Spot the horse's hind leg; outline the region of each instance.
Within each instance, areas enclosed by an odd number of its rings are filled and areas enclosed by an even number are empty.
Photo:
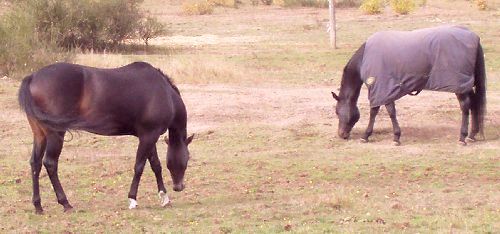
[[[44,158],[43,163],[46,169],[48,174],[54,190],[56,194],[59,205],[60,203],[64,208],[65,213],[73,208],[69,203],[63,189],[58,176],[58,162],[60,154],[62,150],[65,132],[48,132],[47,135],[47,145],[46,154]]]
[[[170,201],[167,195],[162,176],[162,169],[160,161],[158,157],[157,150],[156,146],[154,146],[148,158],[152,169],[155,175],[157,183],[160,200],[161,206],[165,206],[170,203]]]
[[[393,139],[394,145],[400,145],[400,141],[401,131],[397,118],[396,110],[394,102],[388,103],[390,104],[385,105],[386,109],[388,112],[392,123],[393,129],[394,138]]]
[[[478,98],[475,94],[471,92],[469,95],[471,102],[470,108],[471,112],[471,128],[468,137],[465,139],[472,142],[476,141],[475,137],[479,132],[480,131],[479,122],[479,115],[480,115],[479,111],[479,106],[477,98]]]
[[[370,110],[369,124],[368,125],[363,137],[361,138],[361,142],[366,142],[370,141],[368,139],[371,135],[372,134],[374,125],[375,119],[379,111],[380,107],[381,106],[376,106],[378,107],[372,107]]]
[[[460,144],[465,145],[466,145],[465,138],[467,137],[468,131],[469,117],[469,113],[471,105],[471,100],[470,95],[471,94],[468,93],[464,94],[456,94],[457,97],[459,101],[460,106],[462,113],[462,121],[459,140]]]
[[[41,170],[43,157],[46,147],[46,137],[43,129],[32,119],[28,119],[33,132],[34,138],[32,154],[30,162],[32,175],[33,196],[32,199],[33,204],[35,207],[36,213],[39,214],[43,213],[43,209],[41,205],[41,201],[39,187],[39,178]]]
[[[136,160],[134,168],[134,176],[131,185],[128,197],[130,202],[129,209],[136,208],[137,204],[137,193],[139,184],[145,165],[147,159],[159,137],[159,135],[155,134],[148,134],[139,136],[139,144],[136,156]]]

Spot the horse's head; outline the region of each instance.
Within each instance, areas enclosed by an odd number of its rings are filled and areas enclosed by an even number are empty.
[[[337,101],[336,110],[335,112],[339,119],[338,132],[339,137],[344,139],[348,139],[351,131],[354,126],[360,118],[360,114],[355,101],[352,101],[346,98],[342,98],[338,96],[333,92],[332,93],[333,98]]]
[[[184,183],[184,176],[187,165],[190,158],[188,147],[192,140],[193,140],[194,134],[189,137],[183,136],[185,137],[171,137],[169,140],[166,136],[164,141],[168,144],[167,157],[167,167],[170,172],[173,184],[173,191],[181,191],[185,188]]]

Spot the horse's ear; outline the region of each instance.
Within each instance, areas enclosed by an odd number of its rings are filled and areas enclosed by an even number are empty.
[[[189,145],[192,141],[194,137],[194,134],[193,134],[187,138],[186,141],[186,145]]]
[[[165,135],[164,140],[167,145],[168,145],[169,140],[167,135],[166,137]]]
[[[331,93],[333,97],[336,101],[339,101],[339,97],[336,95],[338,94],[334,94],[336,93],[332,91]]]

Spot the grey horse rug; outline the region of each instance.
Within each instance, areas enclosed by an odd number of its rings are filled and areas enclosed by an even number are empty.
[[[477,51],[479,44],[479,37],[474,33],[463,27],[455,26],[442,26],[431,28],[422,29],[411,31],[384,31],[373,34],[366,42],[360,72],[361,78],[368,87],[370,106],[374,107],[387,104],[415,91],[419,92],[423,89],[427,90],[442,91],[457,93],[465,93],[472,90],[474,83],[474,73]]]

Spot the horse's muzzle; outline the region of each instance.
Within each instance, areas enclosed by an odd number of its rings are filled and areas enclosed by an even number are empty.
[[[186,186],[182,183],[177,183],[179,184],[174,184],[173,189],[174,191],[178,192],[182,191],[185,187]]]
[[[347,140],[348,139],[350,134],[347,132],[340,132],[339,130],[338,134],[340,138]]]

